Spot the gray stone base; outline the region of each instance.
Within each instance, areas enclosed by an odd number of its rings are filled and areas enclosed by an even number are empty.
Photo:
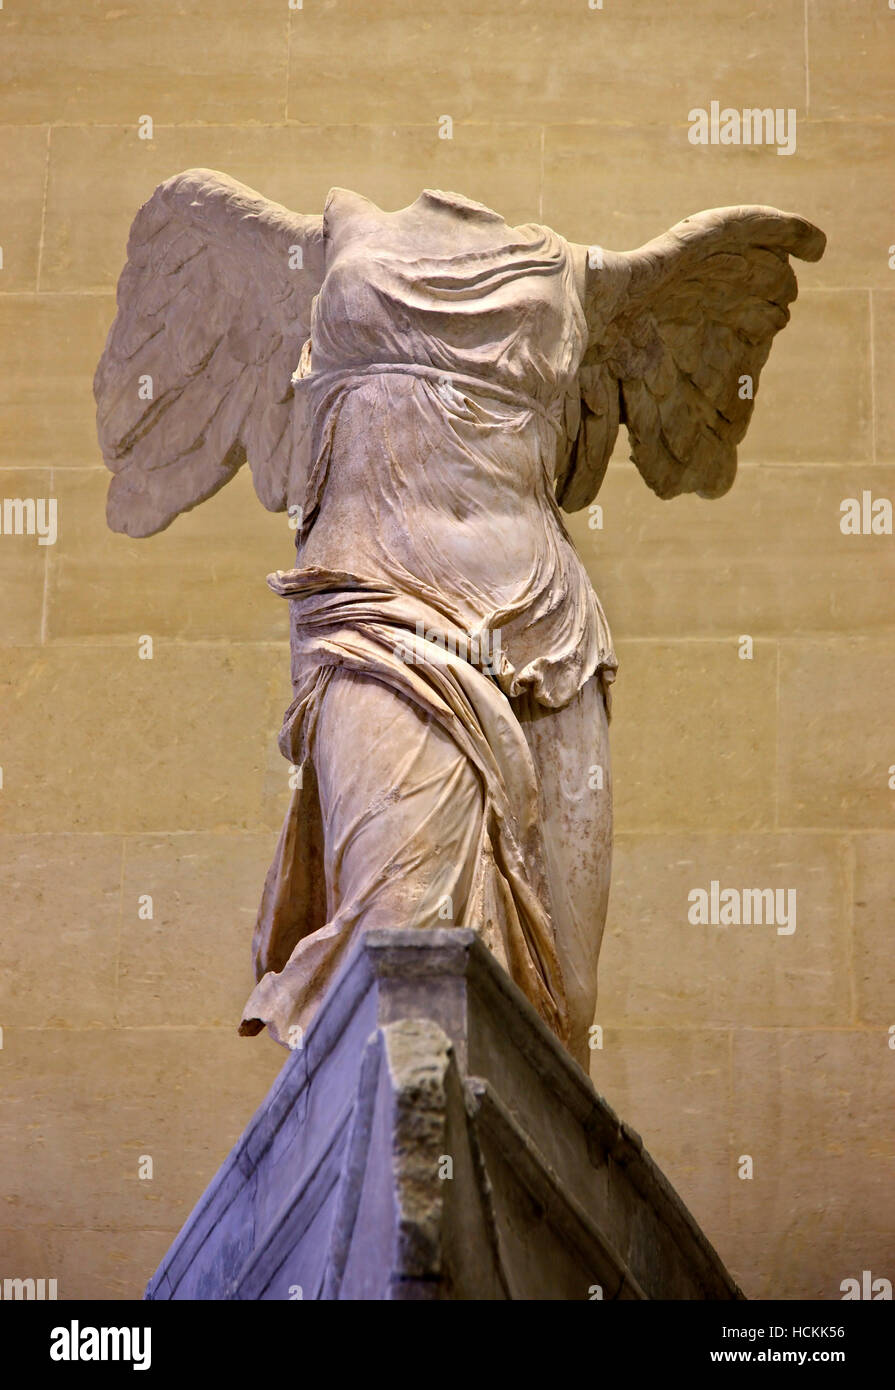
[[[614,1114],[470,929],[408,930],[372,930],[358,943],[299,1049],[290,1055],[272,1089],[168,1252],[146,1291],[151,1299],[549,1299],[737,1299],[741,1293],[679,1198],[644,1150],[640,1138]]]

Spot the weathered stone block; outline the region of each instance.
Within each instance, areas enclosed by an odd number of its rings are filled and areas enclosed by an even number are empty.
[[[509,1299],[733,1299],[742,1295],[681,1201],[647,1155],[638,1136],[615,1115],[471,929],[378,929],[361,937],[307,1033],[156,1272],[146,1293],[152,1299],[496,1300]]]

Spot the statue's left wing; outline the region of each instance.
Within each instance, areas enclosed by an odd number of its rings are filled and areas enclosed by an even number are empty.
[[[627,427],[633,460],[651,489],[665,499],[690,491],[705,497],[720,497],[732,484],[736,470],[736,451],[751,417],[760,374],[775,335],[789,320],[789,305],[797,296],[797,284],[788,256],[814,261],[822,256],[826,238],[812,223],[769,207],[745,206],[717,209],[692,216],[634,252],[620,253],[587,247],[586,302],[589,342],[579,373],[581,412],[567,458],[557,474],[557,499],[569,512],[588,505],[600,487],[621,423]]]
[[[249,457],[257,496],[270,511],[286,509],[291,448],[291,378],[309,333],[312,301],[324,276],[323,218],[295,214],[221,173],[195,168],[164,182],[140,210],[130,232],[127,263],[118,283],[118,310],[94,379],[99,439],[105,461],[113,473],[106,510],[110,527],[133,536],[146,536],[165,529],[175,517],[217,492]]]

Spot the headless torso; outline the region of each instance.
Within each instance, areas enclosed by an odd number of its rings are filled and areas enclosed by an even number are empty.
[[[501,656],[497,679],[508,696],[530,690],[549,707],[565,704],[597,669],[610,681],[616,667],[605,619],[552,497],[557,445],[563,439],[565,400],[577,390],[577,370],[587,337],[572,254],[564,240],[545,227],[510,228],[498,215],[457,195],[426,191],[407,209],[388,215],[357,194],[337,189],[328,196],[324,217],[329,241],[326,274],[315,305],[310,348],[296,386],[299,432],[306,441],[309,488],[297,565],[382,579],[435,605],[466,633],[496,632]]]

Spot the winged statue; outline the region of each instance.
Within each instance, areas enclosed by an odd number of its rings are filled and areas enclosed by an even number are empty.
[[[288,516],[296,537],[296,565],[267,579],[289,605],[293,697],[280,732],[280,749],[300,772],[263,890],[254,939],[256,982],[239,1031],[268,1031],[286,1046],[307,1027],[358,933],[374,926],[474,927],[543,1019],[586,1069],[611,868],[610,687],[618,670],[608,623],[562,518],[594,502],[623,424],[635,466],[656,495],[718,497],[730,488],[764,364],[798,290],[790,259],[819,260],[826,238],[810,222],[765,206],[737,206],[697,213],[631,253],[572,243],[542,224],[508,225],[498,213],[461,195],[427,188],[407,208],[386,213],[361,194],[333,187],[321,215],[297,215],[221,173],[195,168],[162,183],[135,217],[118,286],[117,311],[95,378],[99,441],[109,470],[108,525],[133,537],[151,536],[218,491],[248,461],[260,503]]]

